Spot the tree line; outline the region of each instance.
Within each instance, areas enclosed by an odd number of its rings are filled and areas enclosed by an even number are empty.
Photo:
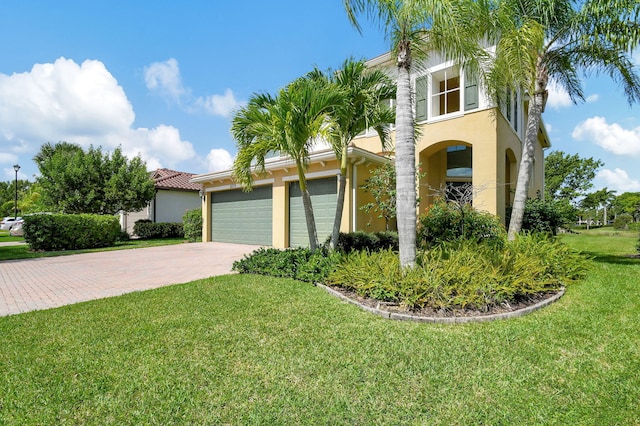
[[[18,215],[40,212],[71,213],[89,213],[105,215],[112,215],[120,211],[138,211],[145,207],[155,194],[154,183],[146,169],[146,165],[139,156],[129,159],[125,157],[119,147],[112,152],[104,152],[101,147],[91,147],[84,149],[78,145],[66,142],[44,144],[34,158],[40,173],[33,182],[26,180],[18,180]],[[7,216],[14,214],[15,192],[15,181],[0,182],[0,215]]]

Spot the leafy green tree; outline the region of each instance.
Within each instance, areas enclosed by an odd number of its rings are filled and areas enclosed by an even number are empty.
[[[124,157],[119,147],[110,154],[92,146],[86,151],[78,145],[65,142],[55,144],[45,143],[34,159],[40,171],[41,176],[37,178],[42,204],[51,210],[66,213],[88,213],[110,215],[121,211],[136,211],[144,208],[153,197],[155,192],[154,184],[146,169],[146,165],[139,156],[129,160]]]
[[[9,216],[13,217],[15,213],[16,180],[10,180],[12,181],[0,182],[0,216],[4,217]],[[23,198],[29,193],[30,189],[33,184],[27,180],[22,180],[18,179],[18,215],[29,213],[30,211],[24,209]]]
[[[310,194],[308,190],[305,173],[311,147],[315,138],[327,131],[327,115],[331,108],[337,106],[340,101],[340,93],[312,78],[302,77],[289,84],[274,97],[268,94],[256,94],[250,98],[247,106],[239,110],[232,119],[231,132],[237,143],[238,151],[233,167],[235,177],[246,190],[250,190],[253,183],[253,173],[265,172],[265,160],[270,153],[279,152],[290,157],[296,165],[303,202],[311,251],[315,251],[318,246],[318,240]]]
[[[635,221],[640,221],[640,192],[626,192],[616,197],[613,203],[618,213],[626,213],[632,215]]]
[[[397,175],[397,216],[399,239],[400,264],[404,267],[411,267],[415,265],[416,257],[416,214],[417,202],[415,156],[415,134],[412,102],[411,71],[415,60],[425,59],[430,53],[437,52],[447,59],[459,63],[465,62],[466,66],[470,73],[475,69],[479,69],[478,63],[486,54],[479,44],[486,20],[481,18],[485,12],[486,1],[462,0],[407,0],[401,1],[379,0],[342,0],[349,18],[356,28],[360,29],[357,17],[363,14],[377,22],[383,27],[391,44],[397,72],[395,154]]]
[[[602,161],[591,158],[582,158],[578,154],[570,155],[560,151],[553,151],[545,157],[545,186],[546,196],[555,199],[565,199],[572,201],[578,197],[586,195],[586,193],[593,185],[593,180],[598,169],[604,165]]]
[[[509,239],[514,239],[521,228],[531,173],[540,120],[545,107],[550,79],[566,90],[573,102],[585,99],[578,73],[604,72],[622,86],[630,104],[640,100],[640,80],[631,60],[630,51],[640,43],[640,26],[637,19],[640,12],[640,3],[636,0],[587,0],[583,1],[561,0],[548,1],[536,0],[501,0],[492,16],[497,19],[490,26],[499,30],[494,33],[497,42],[496,57],[488,74],[488,86],[496,99],[504,98],[509,91],[525,90],[529,97],[528,117],[522,156],[519,168],[511,220],[509,226]]]
[[[390,143],[389,127],[395,120],[394,111],[382,101],[394,98],[396,89],[392,81],[386,73],[379,69],[368,68],[364,62],[347,59],[338,71],[326,75],[317,69],[309,75],[326,85],[334,85],[341,95],[339,104],[332,108],[329,113],[331,124],[330,123],[329,139],[340,166],[338,194],[336,210],[331,240],[331,248],[336,248],[344,206],[348,160],[348,149],[350,144],[356,136],[369,128],[374,128],[379,135],[383,151]]]
[[[615,199],[615,191],[609,190],[606,187],[602,189],[588,194],[581,200],[580,205],[583,209],[595,211],[597,216],[600,209],[603,213],[602,218],[605,226],[608,222],[607,212]]]
[[[368,203],[361,206],[362,210],[368,213],[373,212],[378,213],[377,217],[385,220],[385,229],[389,232],[392,220],[396,218],[396,175],[394,163],[389,162],[372,171],[370,178],[366,180],[362,187],[365,191],[370,193],[374,199],[374,202]]]

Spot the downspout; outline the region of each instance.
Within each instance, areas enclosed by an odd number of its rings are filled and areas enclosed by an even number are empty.
[[[357,223],[357,213],[358,209],[357,200],[357,167],[365,162],[365,158],[362,158],[356,162],[352,164],[352,173],[351,177],[352,183],[351,182],[352,190],[352,217],[351,232],[355,232]]]
[[[156,202],[158,191],[158,189],[155,189],[155,192],[153,200],[153,222],[156,223]]]

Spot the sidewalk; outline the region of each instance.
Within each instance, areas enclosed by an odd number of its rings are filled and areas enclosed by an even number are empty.
[[[223,243],[191,243],[156,247],[113,251],[44,258],[0,262],[0,316],[50,308],[139,291],[230,273],[234,261],[255,250],[258,246]]]

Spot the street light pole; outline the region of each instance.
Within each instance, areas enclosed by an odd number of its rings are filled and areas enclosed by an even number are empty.
[[[14,217],[17,221],[18,209],[17,205],[18,201],[18,172],[20,168],[21,167],[17,164],[16,163],[13,167],[15,171],[15,202],[14,207],[15,205]]]

